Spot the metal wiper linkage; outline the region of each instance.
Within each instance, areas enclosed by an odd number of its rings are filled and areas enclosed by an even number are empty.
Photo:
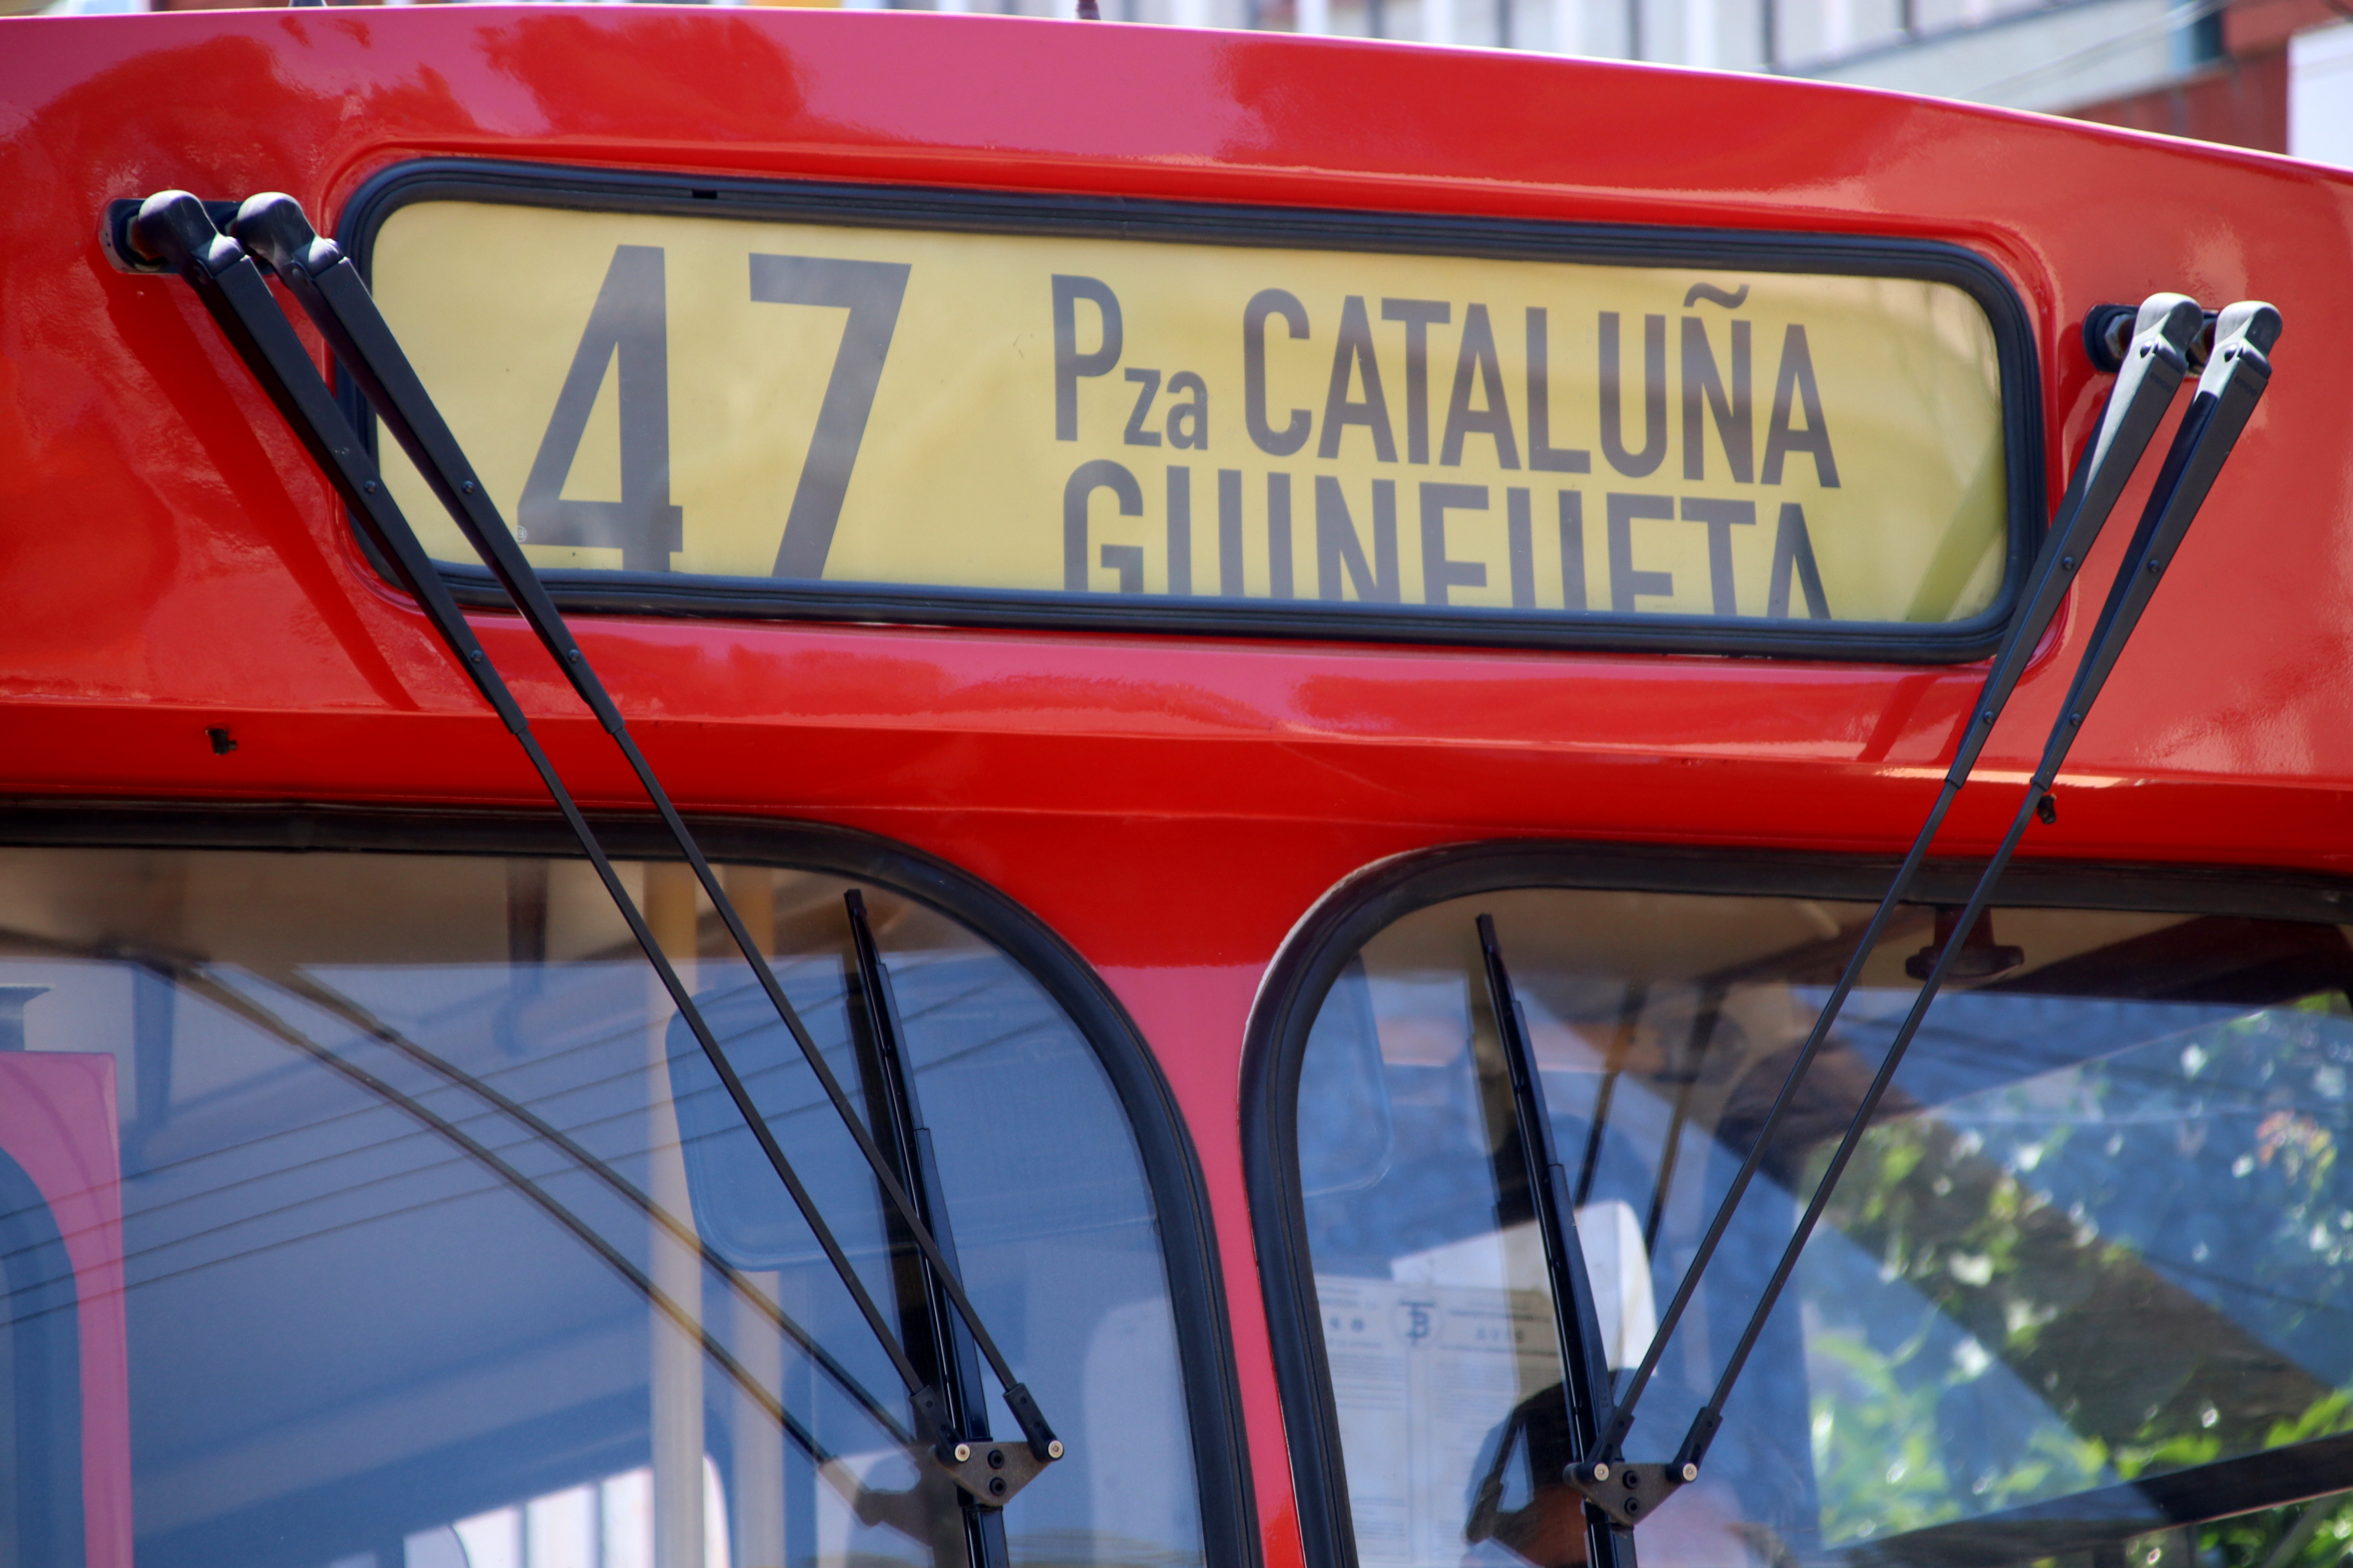
[[[2242,301],[2220,312],[2212,353],[2158,474],[2152,493],[2010,827],[1985,868],[1860,1102],[1707,1402],[1694,1417],[1673,1462],[1674,1475],[1692,1479],[1721,1421],[1724,1405],[1911,1042],[1952,968],[2031,822],[2042,816],[2056,777],[2087,715],[2269,382],[2269,353],[2283,326],[2278,310],[2261,301]]]
[[[292,197],[268,193],[245,201],[223,234],[206,203],[185,192],[165,191],[110,213],[107,249],[132,269],[177,271],[190,285],[458,663],[521,745],[754,1139],[902,1380],[934,1459],[979,1507],[997,1509],[1065,1451],[1032,1396],[1013,1373],[906,1186],[849,1100],[558,611],[498,512],[351,262],[334,243],[317,235]],[[305,310],[626,760],[872,1172],[888,1206],[994,1373],[1026,1442],[991,1445],[978,1410],[922,1377],[839,1245],[532,730],[277,302],[250,251],[263,257]]]
[[[1701,1241],[1621,1398],[1611,1404],[1606,1379],[1572,1359],[1570,1375],[1596,1384],[1585,1418],[1594,1424],[1585,1459],[1563,1476],[1615,1528],[1630,1531],[1683,1485],[1695,1481],[1734,1384],[1886,1087],[2031,819],[2046,811],[2052,784],[2084,717],[2269,380],[2267,353],[2280,331],[2279,313],[2267,305],[2246,301],[2221,312],[2204,375],[2170,449],[2017,819],[1940,951],[1715,1387],[1669,1461],[1627,1463],[1621,1450],[1637,1406],[1799,1086],[1894,910],[1911,889],[1934,838],[2071,584],[2164,416],[2207,323],[2196,302],[2178,294],[2157,294],[2141,305],[2095,439],[2075,470],[2029,580],[2028,599],[2005,636],[1936,803],[1820,1012]],[[1527,1057],[1525,1029],[1493,931],[1482,917],[1490,991],[1508,1059]],[[1554,1271],[1555,1296],[1589,1321],[1590,1296],[1579,1256],[1568,1279]],[[1570,1256],[1573,1230],[1556,1199],[1538,1208],[1546,1224],[1546,1254]],[[1541,1094],[1522,1098],[1525,1112],[1541,1113]],[[1512,1069],[1535,1079],[1533,1059]]]

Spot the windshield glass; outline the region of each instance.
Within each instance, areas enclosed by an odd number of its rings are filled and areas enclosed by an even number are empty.
[[[2353,954],[2338,927],[2162,914],[2005,909],[1969,940],[1976,973],[1933,1010],[1732,1398],[1704,1472],[1635,1537],[1643,1563],[1738,1564],[1829,1555],[1952,1565],[2025,1561],[2309,1495],[2353,1481],[2353,1454],[2327,1440],[2353,1426],[2353,1177],[2337,1159],[2353,1128],[2347,1074],[2353,1066]],[[1472,923],[1493,913],[1528,1021],[1612,1368],[1633,1365],[1870,910],[1808,900],[1518,889],[1424,908],[1374,937],[1331,986],[1300,1069],[1299,1166],[1358,1553],[1366,1564],[1455,1564],[1495,1553],[1556,1568],[1586,1556],[1577,1505],[1551,1478],[1569,1455],[1542,1251],[1510,1175],[1519,1157]],[[1934,911],[1900,912],[1779,1134],[1644,1403],[1627,1458],[1664,1459],[1704,1397],[1914,992]],[[2287,1448],[2295,1463],[2231,1463]]]
[[[953,1484],[908,1446],[909,1400],[887,1358],[738,1121],[587,865],[573,859],[10,848],[0,855],[0,1152],[47,1172],[65,1130],[93,1176],[50,1186],[85,1299],[119,1298],[111,1342],[85,1335],[85,1429],[119,1438],[126,1413],[100,1396],[127,1382],[128,1472],[106,1463],[83,1475],[95,1539],[131,1527],[141,1568],[216,1563],[316,1568],[963,1568],[973,1558]],[[870,1037],[855,1018],[846,891],[860,886],[891,981],[963,1277],[983,1318],[1069,1448],[1001,1514],[1013,1564],[1187,1566],[1203,1562],[1202,1531],[1166,1268],[1137,1142],[1096,1049],[1040,982],[985,935],[893,889],[807,870],[723,866],[731,897],[861,1113],[881,1110]],[[620,868],[880,1308],[920,1361],[928,1321],[866,1168],[683,866]],[[55,1304],[11,1263],[4,1305],[0,1464],[21,1458],[44,1393],[23,1371]],[[108,1115],[71,1124],[26,1111],[19,1079],[70,1109],[103,1090]],[[94,1181],[110,1213],[84,1226],[68,1207]],[[990,1379],[986,1415],[999,1438],[1015,1430]],[[0,1544],[0,1564],[66,1560]],[[0,1180],[0,1244],[13,1215]]]

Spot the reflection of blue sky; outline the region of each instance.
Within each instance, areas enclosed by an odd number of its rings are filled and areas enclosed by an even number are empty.
[[[139,973],[117,961],[14,964],[53,987],[39,1022],[63,1037],[119,1045],[132,1068],[160,1062],[171,1115],[122,1187],[142,1563],[262,1559],[236,1543],[298,1538],[317,1518],[393,1520],[376,1532],[450,1565],[560,1535],[644,1475],[651,1314],[625,1280],[498,1173],[386,1097],[406,1096],[495,1152],[642,1273],[662,1268],[645,1215],[520,1123],[293,984],[322,985],[440,1061],[529,1108],[639,1191],[662,1192],[653,1168],[666,1109],[706,1153],[691,1199],[704,1233],[773,1241],[759,1285],[903,1421],[897,1377],[763,1162],[746,1176],[728,1162],[750,1138],[714,1086],[690,1084],[681,1106],[658,1053],[692,1051],[640,963],[572,963],[521,973],[504,963],[320,964],[271,973],[218,962],[164,993],[153,1061],[135,1051]],[[1094,1051],[1036,982],[1000,952],[892,955],[901,1015],[958,1232],[965,1280],[1071,1452],[1007,1511],[1016,1559],[1198,1563],[1201,1527],[1161,1247],[1134,1137]],[[698,977],[708,1012],[868,1285],[889,1304],[886,1249],[873,1183],[743,964],[704,962]],[[776,1363],[754,1376],[827,1446],[855,1456],[890,1441],[871,1415],[753,1313],[722,1276],[690,1265],[662,1284],[700,1307],[714,1342]],[[777,967],[855,1098],[840,960],[828,954]],[[696,1373],[714,1435],[766,1420],[709,1361]],[[923,1542],[835,1520],[865,1562],[929,1561]],[[756,1485],[834,1507],[796,1453],[788,1479],[727,1471],[728,1493]],[[252,1007],[383,1086],[370,1091],[234,1009]]]

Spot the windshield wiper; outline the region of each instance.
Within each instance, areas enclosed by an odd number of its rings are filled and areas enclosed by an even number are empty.
[[[959,1271],[939,1246],[907,1190],[844,1091],[624,721],[427,391],[355,268],[334,243],[318,235],[293,197],[269,192],[246,200],[230,227],[235,240],[263,254],[315,324],[579,695],[619,749],[876,1178],[897,1223],[902,1225],[998,1378],[1039,1468],[1060,1457],[1062,1448],[1028,1390],[1015,1376],[964,1290]],[[1010,1495],[1002,1485],[980,1487],[975,1496],[995,1504]],[[750,1100],[730,1081],[730,1092],[747,1119],[754,1119]],[[733,1080],[732,1069],[714,1056],[723,1080]]]
[[[1915,1035],[1952,969],[2030,823],[2041,816],[2074,738],[2262,395],[2271,375],[2267,353],[2282,329],[2278,312],[2268,304],[2245,300],[2220,313],[2212,353],[2175,437],[2011,826],[1986,867],[1886,1051],[1705,1403],[1694,1417],[1672,1458],[1663,1465],[1628,1466],[1617,1458],[1641,1381],[1656,1365],[1672,1318],[1663,1318],[1638,1377],[1585,1462],[1569,1478],[1592,1502],[1630,1529],[1641,1512],[1625,1506],[1638,1497],[1646,1511],[1697,1476],[1732,1389]],[[1826,1006],[1723,1204],[1669,1310],[1677,1313],[1765,1150],[1791,1090],[1867,956],[1896,895],[1891,892]],[[2124,444],[2109,442],[2117,401],[2147,395],[2120,375],[2102,436],[2085,467],[2092,474],[2076,517],[2053,532],[2054,541],[2088,540],[2098,525],[2085,515],[2103,496],[2111,507],[2123,478],[2106,487],[2098,470]],[[2197,309],[2178,296],[2161,296],[2143,307],[2144,333],[2135,341],[2133,361],[2147,365],[2163,357],[2166,349],[2142,341],[2156,331],[2173,347],[2184,341],[2161,330]],[[1974,750],[1966,746],[1929,825],[1899,874],[1899,891],[1913,871]],[[1989,731],[1994,704],[1987,704],[1973,729]],[[2010,660],[2007,652],[1989,682],[1989,690]],[[2024,658],[2016,637],[2010,652]]]
[[[1481,913],[1475,920],[1488,994],[1506,1068],[1520,1153],[1552,1297],[1571,1441],[1577,1452],[1590,1455],[1608,1411],[1610,1384],[1596,1304],[1577,1230],[1575,1193],[1555,1145],[1542,1079],[1491,914]],[[1615,1537],[1606,1522],[1588,1519],[1588,1562],[1600,1568],[1620,1561]],[[1637,1498],[1625,1523],[1641,1514],[1644,1501]],[[1496,1454],[1499,1468],[1508,1456],[1508,1438]]]
[[[955,1451],[962,1439],[939,1389],[921,1377],[795,1170],[470,627],[239,239],[220,233],[205,204],[185,191],[151,195],[118,233],[123,250],[166,264],[188,282],[457,661],[522,747],[760,1148],[902,1382],[934,1459],[983,1505],[1000,1507],[1019,1486],[975,1491]],[[539,580],[513,541],[347,258],[314,232],[291,198],[269,194],[246,201],[231,227],[248,237],[301,302],[593,713],[621,751],[876,1177],[890,1206],[930,1266],[999,1381],[1035,1462],[1021,1480],[1061,1457],[1064,1448],[987,1332],[957,1276],[839,1083]]]
[[[1009,1568],[1010,1558],[1001,1511],[981,1505],[980,1499],[1008,1497],[1033,1476],[1039,1465],[1025,1445],[991,1442],[977,1351],[961,1319],[953,1314],[937,1274],[895,1223],[891,1227],[893,1253],[902,1268],[902,1300],[921,1309],[906,1332],[912,1342],[921,1331],[963,1437],[952,1452],[964,1490],[968,1541],[976,1568]],[[844,894],[857,981],[851,1011],[862,1029],[860,1068],[870,1086],[868,1102],[881,1107],[881,1141],[952,1267],[957,1262],[956,1247],[929,1125],[922,1109],[894,988],[873,934],[862,891],[853,889]]]
[[[2073,471],[2029,579],[2027,596],[1997,653],[1935,803],[1828,997],[1667,1305],[1651,1343],[1588,1456],[1588,1467],[1616,1460],[1633,1423],[1637,1407],[1767,1152],[1883,931],[1915,880],[1936,833],[1968,777],[2008,701],[2188,372],[2188,353],[2204,324],[2198,303],[2182,294],[2158,293],[2142,303],[2095,439]],[[1626,1471],[1590,1485],[1596,1503],[1613,1511],[1627,1497],[1626,1477],[1672,1487],[1696,1478],[1697,1453],[1683,1453],[1672,1466]]]
[[[1930,846],[2093,544],[2149,443],[2188,370],[2188,353],[2205,323],[2197,302],[2179,294],[2158,294],[2141,305],[2095,439],[2073,473],[2030,576],[2025,600],[1998,651],[1937,799],[1829,996],[1688,1266],[1620,1399],[1571,1349],[1567,1312],[1588,1312],[1591,1300],[1580,1254],[1564,1246],[1565,1260],[1553,1280],[1556,1313],[1562,1314],[1564,1368],[1595,1384],[1586,1402],[1594,1424],[1581,1448],[1584,1459],[1565,1477],[1618,1529],[1630,1529],[1680,1486],[1694,1479],[1714,1426],[1705,1409],[1672,1460],[1663,1464],[1628,1464],[1620,1457],[1638,1405],[1799,1089],[1885,926],[1916,878]],[[1541,1088],[1491,921],[1482,916],[1481,936],[1489,984],[1512,1074],[1538,1085],[1533,1095],[1515,1094],[1524,1146],[1549,1149],[1549,1128],[1531,1124],[1542,1112]],[[1545,1226],[1548,1267],[1557,1237],[1573,1237],[1573,1219],[1553,1217]]]

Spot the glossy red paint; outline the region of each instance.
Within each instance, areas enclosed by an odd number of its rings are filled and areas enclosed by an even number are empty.
[[[1968,246],[2008,274],[2036,326],[2053,487],[2095,413],[2099,390],[2073,334],[2087,306],[2178,287],[2211,302],[2267,297],[2287,319],[2274,387],[2085,734],[2032,855],[2348,870],[2353,759],[2351,380],[2329,363],[2353,332],[2353,179],[2275,159],[2020,115],[1775,79],[1374,44],[913,14],[481,7],[202,14],[0,23],[0,572],[11,609],[0,621],[0,792],[45,796],[538,805],[528,770],[406,605],[366,574],[322,482],[179,284],[109,271],[93,237],[104,200],[177,185],[218,197],[281,188],[329,221],[372,174],[427,155],[1379,210],[1919,236]],[[959,863],[1027,903],[1105,973],[1164,1062],[1203,1159],[1219,1227],[1268,1562],[1293,1568],[1300,1551],[1239,1156],[1236,1098],[1242,1034],[1260,974],[1304,910],[1346,874],[1387,855],[1447,842],[1531,835],[1889,851],[1908,839],[1975,687],[1976,670],[956,630],[599,619],[582,637],[680,801],[700,809],[842,821]],[[620,766],[518,623],[481,616],[484,635],[586,797],[634,805]],[[2023,777],[2084,636],[2079,616],[2063,624],[1987,754],[1990,779]],[[1943,842],[1953,852],[1988,847],[2013,804],[1997,782],[1966,796]],[[2119,529],[2085,574],[2101,582],[2122,547]],[[228,725],[238,749],[216,757],[209,725]]]

